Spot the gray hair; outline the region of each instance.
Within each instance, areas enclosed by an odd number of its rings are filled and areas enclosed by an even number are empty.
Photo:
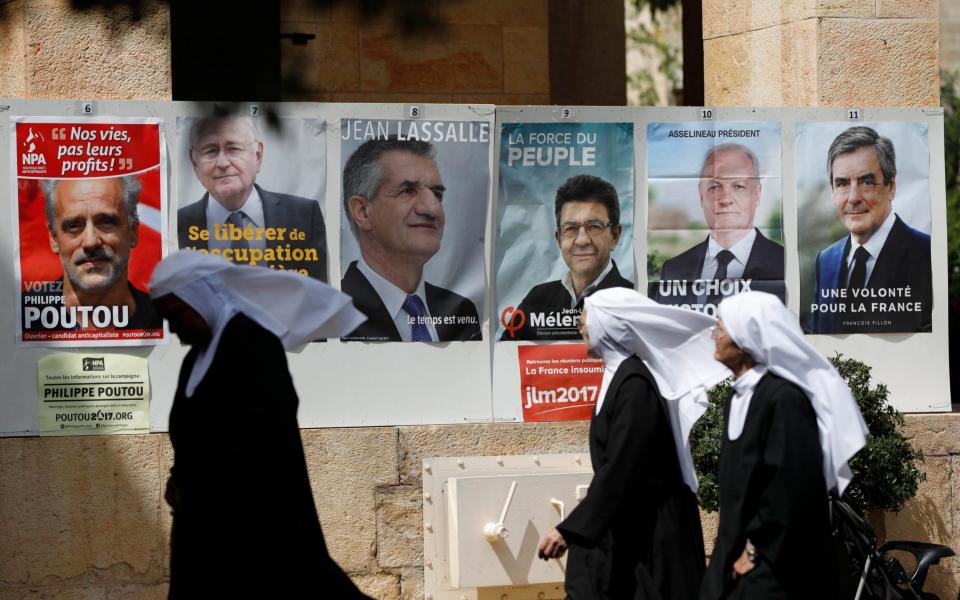
[[[384,139],[377,139],[369,140],[361,145],[350,157],[347,161],[343,172],[343,206],[349,216],[350,227],[355,228],[355,224],[349,210],[349,201],[351,197],[358,196],[370,199],[375,197],[382,183],[383,177],[379,162],[380,157],[385,153],[391,151],[404,151],[415,155],[434,159],[434,147],[428,142],[417,140],[400,140],[395,135]]]
[[[760,173],[758,158],[754,152],[748,147],[738,143],[722,143],[712,147],[707,153],[702,164],[701,177],[707,164],[711,162],[718,153],[729,151],[738,151],[744,154],[750,161],[752,165],[754,178],[758,178]]]
[[[138,200],[142,185],[139,179],[133,175],[126,175],[119,178],[122,188],[122,198],[128,214],[128,225],[134,230],[139,222],[138,209]],[[57,179],[45,179],[41,183],[45,198],[45,212],[49,231],[56,233],[56,190],[61,180]]]
[[[238,122],[247,128],[253,138],[253,141],[261,141],[261,135],[255,119],[251,117],[235,115],[236,116],[218,116],[197,118],[193,120],[189,134],[190,149],[192,150],[201,137],[213,129],[227,122]]]
[[[827,164],[827,171],[831,189],[833,185],[832,165],[838,156],[852,152],[864,147],[873,147],[879,161],[885,185],[896,177],[896,157],[893,143],[890,139],[879,135],[874,129],[866,126],[853,126],[840,133],[831,144],[828,151]]]

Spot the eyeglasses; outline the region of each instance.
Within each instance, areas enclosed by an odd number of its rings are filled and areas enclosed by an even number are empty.
[[[598,236],[606,230],[614,225],[612,222],[604,223],[600,221],[588,221],[583,223],[573,222],[566,222],[561,225],[559,229],[559,233],[563,239],[572,239],[577,237],[581,228],[584,229],[587,235],[592,238]]]
[[[209,145],[193,150],[196,154],[200,162],[209,163],[216,162],[222,153],[228,160],[234,160],[241,157],[252,144],[256,143],[256,140],[245,144],[235,143],[228,143],[222,148],[216,145]]]

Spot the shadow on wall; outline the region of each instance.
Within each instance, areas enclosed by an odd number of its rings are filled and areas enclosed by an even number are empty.
[[[104,597],[166,597],[170,516],[161,498],[171,453],[166,435],[128,435],[103,437],[9,438],[0,440],[0,478],[5,484],[0,500],[0,517],[5,524],[0,550],[0,597],[25,597],[36,593],[58,597],[87,597],[93,589],[101,591]]]

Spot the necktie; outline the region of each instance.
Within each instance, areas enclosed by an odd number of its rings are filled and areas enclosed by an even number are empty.
[[[412,341],[417,342],[428,342],[433,341],[429,330],[426,324],[426,309],[421,299],[416,295],[407,295],[403,303],[402,308],[413,320],[412,327]]]
[[[724,249],[717,253],[716,258],[718,265],[717,269],[713,277],[714,284],[727,279],[728,267],[729,263],[736,257],[731,251]],[[717,306],[723,298],[723,294],[718,290],[707,298],[707,303]]]
[[[243,231],[243,225],[242,221],[244,216],[243,210],[230,213],[226,220],[227,228],[228,232],[234,236]],[[249,242],[241,236],[239,239],[230,239],[230,248],[234,250],[249,250]]]
[[[854,264],[848,284],[848,289],[861,288],[865,287],[866,281],[866,264],[871,255],[867,252],[863,246],[859,246],[854,253]]]

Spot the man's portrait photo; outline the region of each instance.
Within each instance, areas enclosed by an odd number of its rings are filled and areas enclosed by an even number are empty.
[[[479,258],[482,265],[482,244],[468,243],[483,231],[478,227],[470,238],[447,240],[464,234],[463,199],[485,205],[486,196],[463,197],[464,188],[458,191],[459,201],[449,202],[454,190],[464,184],[464,171],[441,173],[440,149],[430,142],[391,134],[364,141],[346,157],[342,183],[343,214],[348,222],[341,234],[343,248],[341,290],[353,298],[354,305],[369,318],[353,332],[340,338],[346,341],[435,342],[482,340],[480,313],[477,303],[468,294],[482,290],[482,273],[459,279],[450,272],[459,252],[466,267]],[[435,260],[439,263],[435,272],[430,269]],[[442,151],[450,151],[449,143]]]
[[[138,212],[138,200],[142,185],[136,176],[65,180],[51,179],[41,181],[50,251],[59,258],[63,273],[59,280],[28,283],[22,293],[23,331],[112,329],[121,330],[160,330],[163,322],[146,292],[129,281],[130,252],[138,245],[140,220]]]
[[[843,127],[838,133],[836,124],[831,123],[798,125],[798,163],[806,161],[800,150],[816,141],[825,160],[820,173],[822,186],[800,186],[800,240],[814,242],[800,251],[804,290],[801,318],[807,333],[923,332],[932,330],[932,293],[930,211],[925,123],[874,124]],[[828,206],[832,215],[825,228],[817,226],[824,217],[823,206],[813,207],[813,202]],[[815,234],[817,228],[830,236]]]
[[[779,129],[771,129],[768,124],[698,125],[699,129],[684,129],[675,124],[657,124],[650,142],[650,251],[651,257],[649,295],[663,304],[679,305],[712,315],[723,298],[746,290],[767,291],[785,300],[784,271],[784,250],[782,242],[779,165],[767,164],[776,148],[779,159]],[[664,154],[674,161],[687,160],[700,154],[693,175],[666,177],[665,168],[679,174],[679,165],[663,165]],[[697,206],[693,207],[688,199],[678,203],[678,194],[695,195]]]
[[[635,184],[633,123],[610,122],[506,122],[501,125],[500,144],[499,194],[497,202],[496,285],[498,342],[580,340],[579,325],[584,299],[598,290],[615,287],[636,288],[633,231]]]
[[[322,281],[327,281],[327,255],[325,225],[319,198],[323,199],[325,164],[324,123],[309,119],[279,119],[279,129],[261,128],[252,116],[228,116],[179,119],[181,154],[181,180],[177,226],[179,246],[220,255],[233,262],[296,271]]]
[[[595,291],[613,287],[633,288],[635,284],[623,277],[611,255],[619,243],[622,232],[620,221],[620,204],[616,189],[606,180],[587,174],[581,174],[568,178],[556,192],[555,201],[556,230],[553,235],[568,270],[561,279],[541,283],[533,287],[516,308],[524,317],[524,323],[517,329],[504,331],[500,339],[534,340],[539,339],[578,339],[581,335],[575,330],[570,332],[561,327],[538,326],[534,323],[545,323],[549,315],[579,315],[585,298]]]

